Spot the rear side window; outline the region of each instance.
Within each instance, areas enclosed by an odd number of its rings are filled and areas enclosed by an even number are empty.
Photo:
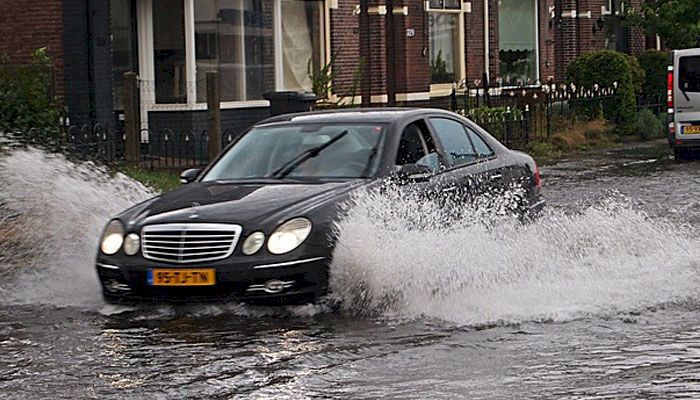
[[[470,141],[464,126],[460,123],[453,120],[442,118],[431,118],[430,120],[441,143],[446,153],[449,165],[451,167],[472,163],[476,160],[477,155]]]
[[[700,56],[691,56],[689,57],[683,57],[679,58],[678,77],[679,86],[680,90],[688,92],[700,92]]]
[[[471,129],[467,128],[468,133],[471,140],[478,156],[482,158],[488,158],[493,157],[494,153],[484,140],[475,132]]]

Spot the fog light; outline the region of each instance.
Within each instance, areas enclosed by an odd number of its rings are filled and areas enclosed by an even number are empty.
[[[126,254],[131,256],[137,254],[140,248],[140,240],[138,234],[134,233],[129,233],[124,240],[123,249]]]
[[[294,285],[294,281],[287,282],[275,279],[265,282],[264,287],[264,291],[268,293],[278,293]]]
[[[246,255],[250,255],[254,254],[260,250],[264,244],[265,238],[264,233],[258,231],[251,234],[247,237],[243,243],[242,248],[242,252]]]
[[[129,285],[120,282],[114,279],[110,279],[104,283],[104,286],[107,291],[111,293],[122,292],[127,292],[131,291],[131,289]]]

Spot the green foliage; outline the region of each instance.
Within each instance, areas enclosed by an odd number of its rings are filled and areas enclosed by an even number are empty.
[[[46,48],[40,48],[33,53],[33,63],[29,65],[10,65],[4,62],[0,67],[0,130],[57,127],[61,109],[52,93],[52,61],[46,54]]]
[[[124,168],[122,172],[132,178],[140,182],[145,185],[154,189],[161,193],[167,192],[180,186],[179,173],[172,171],[156,171],[135,167]]]
[[[468,111],[465,116],[486,130],[497,138],[502,139],[505,137],[506,130],[508,126],[508,122],[521,121],[523,118],[523,114],[521,110],[516,108],[511,109],[504,107],[479,107]]]
[[[653,96],[664,97],[666,93],[666,83],[667,67],[670,63],[669,58],[669,53],[663,51],[653,50],[647,50],[637,57],[641,67],[645,72],[645,78],[642,87],[641,92],[643,96]]]
[[[643,109],[636,114],[636,118],[631,129],[631,133],[637,134],[643,139],[648,139],[657,138],[663,136],[663,126],[661,122],[651,110],[647,109]]]
[[[432,83],[452,83],[454,80],[454,74],[447,72],[447,63],[443,60],[442,55],[442,50],[438,50],[437,57],[433,60],[431,60],[430,68],[431,80]]]
[[[567,69],[567,78],[569,83],[573,83],[579,88],[593,88],[596,84],[601,88],[617,86],[614,95],[607,99],[592,101],[579,102],[580,109],[590,117],[595,118],[599,113],[601,106],[606,119],[619,125],[624,126],[633,122],[635,118],[636,106],[636,95],[640,93],[642,84],[644,80],[644,72],[636,58],[622,53],[610,50],[601,50],[583,55],[574,61]]]
[[[670,48],[675,49],[687,48],[696,46],[698,37],[700,33],[700,0],[656,0],[654,1],[642,1],[640,10],[629,9],[628,20],[630,25],[642,27],[647,34],[653,35],[658,34]]]
[[[339,68],[335,67],[335,62],[340,50],[339,48],[331,57],[328,63],[327,63],[318,71],[314,71],[312,59],[309,59],[307,66],[307,70],[308,76],[311,80],[313,93],[320,99],[328,99],[332,89],[332,83],[339,73]]]
[[[312,82],[312,91],[324,102],[320,104],[321,107],[328,106],[334,107],[343,102],[346,98],[350,98],[349,105],[354,105],[356,95],[364,77],[365,61],[361,58],[356,69],[353,74],[353,79],[351,85],[345,93],[339,94],[334,84],[335,80],[342,70],[336,65],[335,61],[340,52],[340,47],[332,56],[329,62],[322,67],[317,73],[313,71],[311,60],[309,60],[307,67],[308,75]],[[331,94],[335,94],[339,97],[336,103],[330,103],[328,100]]]
[[[522,119],[523,115],[522,111],[517,108],[495,107],[487,107],[483,106],[469,110],[466,114],[466,117],[474,121],[503,121],[509,118],[512,120],[517,120]]]

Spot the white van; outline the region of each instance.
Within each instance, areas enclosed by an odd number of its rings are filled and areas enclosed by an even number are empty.
[[[668,114],[668,133],[669,143],[674,151],[675,158],[679,160],[683,159],[691,148],[700,148],[700,48],[691,48],[693,49],[676,50],[672,52],[672,65],[668,67],[667,90]]]

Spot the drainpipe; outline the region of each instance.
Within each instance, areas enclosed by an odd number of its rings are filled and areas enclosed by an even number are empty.
[[[490,48],[489,23],[489,0],[484,0],[484,26],[485,48],[485,52],[484,50],[485,58],[484,57],[485,64],[484,71],[484,75],[487,81],[489,80]]]
[[[393,0],[386,0],[386,6],[387,12],[385,21],[386,21],[385,27],[386,31],[385,39],[386,43],[386,79],[387,105],[390,107],[395,106],[396,100],[396,43],[395,21],[394,14],[394,4]]]
[[[575,18],[576,40],[576,54],[577,58],[580,57],[581,53],[580,46],[581,48],[580,27],[580,21],[579,16],[580,12],[579,7],[579,0],[575,0],[575,11],[576,13]]]
[[[363,76],[361,82],[361,103],[363,107],[369,107],[371,104],[371,59],[370,36],[370,24],[368,10],[368,0],[360,0],[359,31],[359,51],[363,67],[365,69],[362,74]]]

